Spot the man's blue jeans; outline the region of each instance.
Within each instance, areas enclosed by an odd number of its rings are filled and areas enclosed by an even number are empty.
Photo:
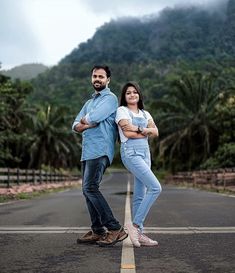
[[[82,186],[84,197],[85,195],[87,205],[91,220],[92,225],[91,226],[92,230],[97,234],[103,234],[105,231],[104,226],[109,230],[119,230],[121,227],[118,221],[114,217],[110,207],[102,194],[99,189],[99,186],[102,180],[102,177],[105,171],[109,164],[109,160],[107,156],[103,156],[98,158],[90,160],[82,161],[82,165],[83,181]]]

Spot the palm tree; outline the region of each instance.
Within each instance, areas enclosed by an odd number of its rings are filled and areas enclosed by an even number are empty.
[[[159,127],[162,135],[159,146],[160,154],[173,171],[177,169],[190,169],[194,168],[202,161],[206,159],[209,155],[213,146],[218,141],[218,136],[216,127],[214,123],[214,113],[215,107],[219,99],[219,88],[216,87],[216,78],[212,75],[203,75],[199,73],[194,73],[192,74],[188,74],[177,80],[174,80],[172,84],[172,89],[169,94],[164,97],[156,103],[156,108],[161,111]]]
[[[53,107],[49,105],[40,108],[36,116],[32,117],[33,139],[30,146],[30,158],[29,167],[40,168],[42,164],[56,168],[63,167],[68,167],[77,166],[80,152],[78,139],[76,137],[71,131],[71,123],[72,119],[68,113],[68,109],[64,107]]]
[[[22,143],[26,145],[27,139],[25,135],[24,136],[25,129],[23,125],[25,119],[31,114],[32,110],[26,103],[26,98],[28,94],[32,91],[32,86],[28,83],[17,80],[13,82],[7,77],[0,75],[0,95],[1,99],[0,106],[0,132],[1,130],[0,139],[0,165],[11,167],[16,167],[22,161],[21,156],[24,151]]]

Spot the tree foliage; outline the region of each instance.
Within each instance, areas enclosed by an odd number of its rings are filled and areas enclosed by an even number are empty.
[[[90,82],[90,70],[94,64],[108,64],[111,68],[112,74],[110,86],[111,90],[119,96],[122,86],[128,81],[137,81],[142,88],[146,110],[150,111],[160,129],[160,139],[152,140],[153,164],[157,167],[169,168],[173,170],[185,170],[198,168],[204,164],[208,166],[222,166],[222,159],[232,146],[234,142],[234,105],[230,105],[234,98],[235,78],[235,64],[234,60],[235,46],[234,34],[235,19],[234,10],[235,0],[230,0],[223,3],[220,10],[207,11],[196,7],[184,8],[165,9],[157,16],[151,16],[140,18],[123,18],[106,23],[97,30],[93,37],[86,42],[81,44],[61,60],[59,64],[47,70],[31,81],[33,91],[28,83],[22,82],[12,82],[8,77],[0,76],[0,93],[2,100],[0,106],[0,124],[1,128],[0,143],[0,165],[5,166],[25,166],[38,167],[42,164],[58,167],[73,167],[79,165],[80,151],[79,144],[81,140],[80,135],[72,135],[70,127],[74,118],[84,103],[93,92]],[[230,166],[232,161],[223,160]]]
[[[156,108],[161,112],[159,126],[162,136],[160,142],[160,155],[164,158],[168,158],[170,162],[165,162],[165,164],[169,164],[172,170],[183,169],[191,169],[198,165],[198,163],[204,160],[210,155],[211,151],[217,144],[217,129],[215,125],[214,111],[219,99],[219,89],[217,88],[215,79],[213,75],[204,75],[197,73],[189,73],[172,82],[172,88],[170,92],[161,99],[156,102]],[[180,167],[175,163],[180,162]]]
[[[29,115],[31,110],[26,103],[26,98],[32,90],[32,86],[26,82],[15,81],[14,84],[7,76],[0,75],[0,95],[1,99],[0,108],[0,132],[1,130],[0,139],[0,164],[3,165],[13,166],[21,161],[21,152],[20,154],[21,147],[21,143],[25,143],[27,141],[27,137],[24,131],[24,122]]]
[[[80,145],[79,146],[80,139],[71,132],[72,117],[68,107],[45,105],[47,106],[29,105],[27,102],[27,97],[32,91],[32,86],[26,82],[17,81],[13,82],[6,76],[0,75],[0,94],[1,98],[0,109],[0,166],[8,167],[39,168],[43,165],[55,168],[71,168],[79,165]]]
[[[36,115],[32,117],[32,138],[29,147],[30,154],[30,158],[29,167],[40,168],[43,164],[47,166],[51,166],[55,168],[59,168],[61,167],[68,168],[79,162],[78,161],[77,157],[79,153],[79,146],[74,135],[71,132],[70,128],[67,127],[71,121],[71,117],[68,113],[68,108],[64,107],[53,107],[49,105],[45,105],[40,107]]]

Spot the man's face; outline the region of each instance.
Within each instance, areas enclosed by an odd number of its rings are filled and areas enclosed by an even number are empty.
[[[110,80],[110,78],[107,78],[107,74],[106,74],[105,70],[101,69],[94,69],[92,73],[92,79],[91,77],[92,84],[93,86],[96,91],[100,91],[104,89],[108,84]]]

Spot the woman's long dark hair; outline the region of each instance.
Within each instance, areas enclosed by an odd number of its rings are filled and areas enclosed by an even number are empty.
[[[138,107],[140,110],[144,109],[143,98],[143,96],[141,92],[140,88],[138,84],[134,82],[129,82],[125,84],[122,89],[121,97],[120,102],[120,106],[127,106],[126,97],[125,99],[126,92],[129,86],[130,88],[130,86],[134,87],[137,92],[139,96]]]

